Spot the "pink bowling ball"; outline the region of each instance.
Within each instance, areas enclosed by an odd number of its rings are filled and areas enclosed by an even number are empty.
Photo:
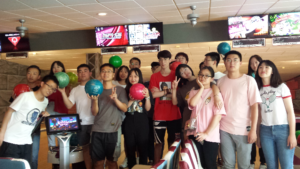
[[[143,93],[143,89],[146,87],[142,84],[138,83],[133,85],[132,85],[130,89],[130,95],[131,95],[133,99],[138,100],[143,100],[144,98]]]

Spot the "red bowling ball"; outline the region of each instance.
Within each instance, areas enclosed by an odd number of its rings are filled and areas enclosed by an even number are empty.
[[[26,84],[17,84],[19,85],[15,86],[14,91],[13,89],[15,96],[16,97],[17,97],[21,94],[25,92],[29,92],[30,91],[30,87]]]
[[[133,85],[132,85],[130,89],[130,95],[131,95],[133,99],[138,100],[142,100],[144,99],[143,90],[145,87],[143,84],[138,83]]]
[[[173,71],[176,71],[176,68],[182,63],[180,62],[176,61],[174,62],[170,65],[170,69]]]

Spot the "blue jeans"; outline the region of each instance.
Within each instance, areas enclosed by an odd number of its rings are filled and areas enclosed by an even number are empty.
[[[268,168],[273,169],[278,169],[278,158],[281,166],[281,169],[292,169],[293,167],[293,162],[295,147],[294,149],[290,149],[287,145],[287,139],[289,135],[289,125],[280,125],[268,126],[260,125],[260,132],[261,146],[262,146]]]
[[[33,169],[37,169],[38,167],[38,157],[39,153],[40,139],[40,133],[34,133],[32,136],[33,143],[32,146],[32,161],[31,168]]]

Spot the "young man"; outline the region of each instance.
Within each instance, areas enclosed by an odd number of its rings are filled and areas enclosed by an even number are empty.
[[[189,60],[188,55],[187,54],[183,52],[180,52],[176,54],[175,59],[177,61],[181,62],[181,64],[187,64]]]
[[[130,59],[129,68],[131,69],[136,68],[140,68],[141,66],[141,62],[139,58],[135,57],[134,57]]]
[[[199,68],[200,70],[205,66],[204,62],[202,62],[199,64]]]
[[[91,149],[91,156],[94,162],[95,169],[103,169],[105,158],[106,160],[106,165],[111,169],[117,169],[118,167],[117,162],[120,155],[120,142],[122,118],[122,114],[127,111],[127,107],[128,101],[126,92],[123,87],[113,85],[112,82],[115,70],[115,69],[112,65],[107,63],[108,64],[103,64],[100,68],[100,75],[103,82],[103,87],[104,89],[101,95],[91,97],[92,101],[92,113],[95,117],[94,124],[92,128]]]
[[[235,168],[236,156],[237,152],[238,168],[250,168],[250,158],[252,143],[256,141],[257,136],[256,133],[256,129],[258,114],[258,104],[261,100],[257,85],[253,78],[240,72],[240,67],[242,64],[242,56],[239,52],[235,51],[229,51],[225,56],[225,66],[228,72],[227,75],[218,80],[217,84],[220,90],[224,100],[224,105],[226,110],[227,116],[222,118],[220,125],[221,147],[221,151],[223,159],[223,168],[228,169]]]
[[[159,70],[160,72],[161,67],[160,69],[160,65],[159,62],[152,62],[151,65],[151,70],[153,74],[158,72]]]
[[[91,101],[87,96],[85,90],[85,84],[89,81],[92,74],[90,67],[86,64],[82,64],[77,67],[78,78],[80,82],[80,84],[71,90],[69,97],[67,95],[65,91],[65,89],[59,89],[59,90],[62,94],[63,99],[65,104],[68,109],[71,109],[76,103],[76,111],[80,116],[81,121],[82,129],[81,131],[77,133],[79,145],[83,147],[83,155],[85,163],[85,165],[87,169],[91,169],[92,167],[92,161],[91,159],[89,146],[90,142],[90,136],[92,128],[92,126],[94,123],[94,116],[93,116],[90,108],[91,106]]]
[[[171,59],[171,53],[166,50],[159,52],[157,56],[160,64],[161,68],[160,72],[155,73],[151,75],[149,88],[153,94],[153,98],[157,98],[155,100],[154,114],[153,118],[154,122],[154,131],[156,146],[155,144],[154,164],[158,163],[161,157],[162,147],[163,142],[164,144],[164,139],[166,128],[168,132],[168,147],[174,142],[176,138],[180,138],[181,122],[181,115],[178,107],[172,104],[171,97],[172,99],[171,90],[171,84],[175,77],[175,72],[171,71],[169,67],[170,57]]]
[[[211,53],[207,53],[205,56],[204,64],[205,66],[209,66],[213,68],[215,72],[214,80],[217,82],[217,80],[224,76],[225,76],[225,74],[221,72],[217,71],[217,68],[220,61],[220,57],[219,53],[215,52],[209,52]]]
[[[27,92],[23,93],[16,98],[10,106],[6,112],[4,116],[2,126],[0,132],[0,157],[6,157],[19,158],[27,160],[31,165],[32,151],[32,139],[31,135],[40,114],[44,116],[50,115],[45,111],[45,109],[48,103],[48,99],[46,97],[56,91],[58,85],[58,81],[55,76],[48,75],[44,77],[41,83],[41,87],[36,91]]]
[[[28,86],[30,87],[32,91],[37,91],[40,87],[40,77],[41,71],[39,67],[35,65],[32,65],[27,68],[27,72],[26,77]],[[38,167],[38,158],[40,142],[40,125],[37,130],[36,129],[32,136],[33,143],[32,144],[32,163],[31,165],[32,169],[37,169]],[[12,103],[14,101],[15,97],[14,93],[13,92],[12,96],[9,101],[10,102]]]

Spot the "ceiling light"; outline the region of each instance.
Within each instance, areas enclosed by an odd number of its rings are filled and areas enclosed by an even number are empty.
[[[98,13],[99,16],[104,16],[108,13]]]
[[[180,48],[179,44],[178,46],[177,44],[176,48]]]

